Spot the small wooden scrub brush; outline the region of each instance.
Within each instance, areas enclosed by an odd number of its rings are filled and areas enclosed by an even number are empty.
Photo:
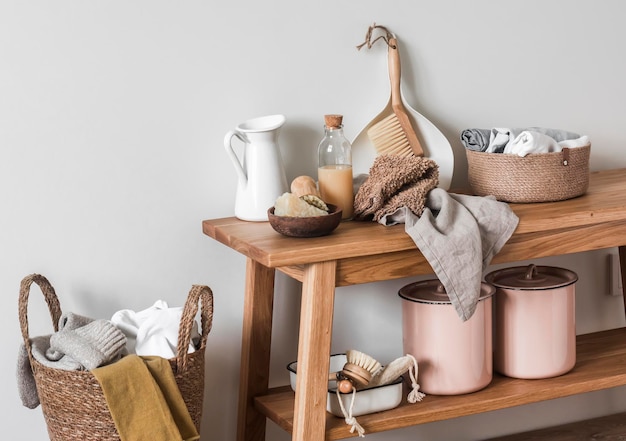
[[[382,367],[380,363],[372,357],[359,351],[353,350],[347,350],[346,355],[347,361],[344,365],[341,371],[330,374],[329,379],[337,381],[336,395],[347,425],[351,426],[350,433],[357,432],[359,437],[364,437],[365,431],[352,414],[352,412],[358,387],[364,387],[368,385],[374,376],[378,374]],[[352,393],[350,404],[348,409],[345,408],[341,395],[341,393]]]
[[[401,78],[401,69],[398,45],[395,36],[391,36],[388,41],[388,54],[389,74],[391,85],[391,109],[394,111],[389,115],[369,128],[367,132],[370,139],[379,154],[390,154],[404,156],[408,156],[412,154],[416,156],[424,156],[423,149],[412,126],[406,109],[402,101],[400,76]]]
[[[331,374],[329,378],[337,380],[337,388],[339,392],[346,393],[352,392],[355,388],[367,386],[371,380],[373,376],[377,374],[381,368],[381,364],[372,357],[362,352],[354,350],[348,350],[346,353],[347,361],[341,371]]]

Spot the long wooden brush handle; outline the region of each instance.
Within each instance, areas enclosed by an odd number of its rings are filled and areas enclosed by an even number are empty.
[[[401,91],[401,66],[397,39],[393,38],[389,38],[388,55],[388,61],[389,75],[391,86],[391,98],[392,106],[402,106]]]
[[[391,100],[392,108],[402,128],[411,148],[416,156],[424,156],[423,149],[412,126],[402,101],[401,90],[401,67],[398,44],[396,38],[390,38],[388,48],[388,64],[391,87]]]

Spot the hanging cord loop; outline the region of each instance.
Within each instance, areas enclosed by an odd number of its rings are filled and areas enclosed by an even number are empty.
[[[425,397],[424,393],[419,391],[420,386],[417,382],[418,370],[418,365],[416,360],[414,356],[410,354],[406,356],[411,358],[413,362],[413,366],[409,368],[409,373],[411,384],[412,389],[407,398],[410,403],[414,403],[420,401]]]
[[[377,40],[383,39],[390,48],[396,49],[395,45],[390,44],[390,39],[396,36],[385,27],[374,23],[368,28],[364,42],[356,47],[359,51],[363,46],[367,46],[369,50]],[[384,35],[380,35],[372,40],[373,34],[375,29],[382,29],[385,33]]]
[[[354,433],[356,431],[360,437],[365,437],[365,430],[352,415],[357,389],[353,387],[349,411],[347,412],[343,403],[341,395],[338,388],[336,391],[337,398],[345,420],[346,424],[351,426],[350,433]]]

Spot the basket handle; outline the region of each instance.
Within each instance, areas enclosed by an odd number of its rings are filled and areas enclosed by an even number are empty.
[[[32,283],[37,284],[41,290],[48,306],[54,330],[54,332],[58,332],[58,325],[61,314],[61,310],[60,303],[54,289],[48,280],[44,276],[37,274],[32,274],[23,278],[21,282],[18,303],[18,311],[21,330],[22,335],[26,349],[30,353],[31,348],[29,336],[29,330],[27,312],[30,289]]]
[[[213,294],[210,288],[205,285],[193,285],[184,306],[179,329],[177,348],[177,373],[185,371],[189,354],[188,350],[191,339],[191,333],[194,321],[199,305],[201,306],[201,337],[200,348],[204,348],[209,333],[212,327],[213,317]]]

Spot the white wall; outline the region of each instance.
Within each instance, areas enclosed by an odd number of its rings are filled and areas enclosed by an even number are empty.
[[[40,409],[33,411],[21,407],[15,384],[15,357],[20,339],[16,308],[20,278],[35,271],[47,276],[56,288],[64,309],[106,319],[120,308],[144,309],[160,298],[181,305],[192,283],[210,284],[216,294],[215,323],[209,339],[203,440],[233,440],[235,435],[244,269],[244,258],[201,234],[201,220],[233,215],[236,176],[222,146],[223,134],[246,118],[283,112],[288,118],[280,139],[289,179],[315,170],[315,152],[325,113],[343,113],[347,136],[352,137],[383,108],[389,93],[384,46],[356,51],[372,21],[389,27],[402,42],[404,90],[410,103],[445,132],[457,153],[456,186],[465,184],[466,164],[458,137],[462,128],[540,125],[588,134],[593,140],[591,167],[595,170],[626,166],[624,122],[626,118],[626,60],[622,55],[626,38],[621,1],[573,2],[564,0],[386,1],[185,1],[4,1],[0,3],[0,286],[4,301],[0,331],[5,361],[0,365],[2,430],[20,440],[47,438]],[[373,440],[471,440],[625,410],[624,387],[611,390],[367,437]],[[338,290],[333,351],[360,348],[386,362],[402,354],[397,289],[411,280],[401,280]],[[622,299],[605,296],[604,251],[542,260],[578,271],[578,332],[588,332],[624,325]],[[285,365],[295,357],[299,300],[297,282],[278,276],[271,384],[287,384]],[[29,312],[32,336],[51,331],[41,297],[34,295]],[[268,440],[289,440],[286,434],[268,422]]]

